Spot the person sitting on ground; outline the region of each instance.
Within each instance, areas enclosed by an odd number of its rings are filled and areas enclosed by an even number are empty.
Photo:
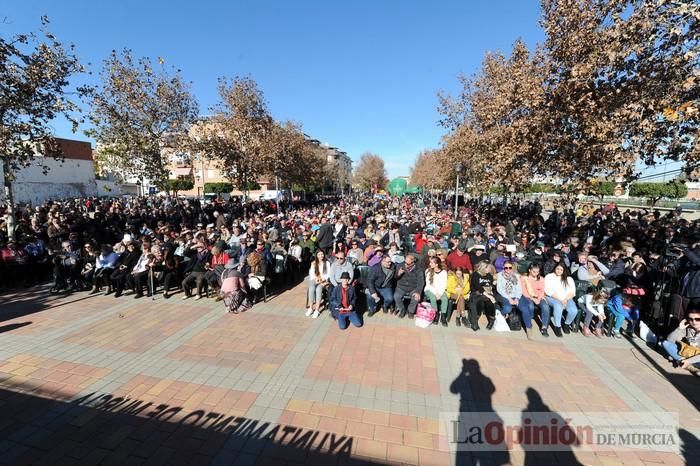
[[[354,287],[350,287],[351,275],[347,272],[343,272],[340,278],[340,282],[339,286],[334,287],[329,300],[331,311],[337,318],[339,327],[342,330],[346,329],[351,322],[357,328],[362,327],[362,322],[356,311],[356,296]]]
[[[322,299],[323,290],[329,285],[330,270],[331,266],[326,259],[325,252],[320,248],[316,253],[315,258],[311,265],[308,276],[308,307],[305,314],[307,317],[310,316],[315,319],[319,316]]]
[[[696,375],[700,375],[700,307],[694,307],[687,311],[685,317],[674,331],[669,334],[665,341],[662,342],[662,346],[669,356],[676,363],[682,368]]]
[[[396,266],[392,262],[390,256],[385,255],[380,262],[370,268],[368,274],[367,292],[369,295],[367,299],[368,311],[369,318],[376,313],[379,302],[382,301],[382,308],[384,313],[388,312],[393,303],[394,289],[396,278]]]
[[[468,322],[465,310],[470,291],[469,273],[468,275],[462,267],[458,267],[448,273],[446,292],[450,300],[454,301],[454,305],[456,309],[456,313],[455,322],[458,327],[463,324],[466,328],[468,326]],[[465,253],[464,257],[468,257]]]
[[[446,293],[447,283],[447,272],[443,268],[440,258],[435,257],[430,259],[428,268],[425,272],[425,283],[424,294],[431,304],[434,309],[438,310],[437,300],[441,301],[439,309],[441,322],[443,326],[447,326],[447,320],[448,298]]]
[[[518,304],[518,308],[521,312],[523,325],[528,333],[532,327],[532,320],[534,316],[535,307],[539,307],[540,311],[542,327],[540,331],[542,336],[549,337],[548,328],[550,321],[550,307],[545,295],[544,286],[544,280],[540,273],[541,267],[539,263],[534,262],[529,265],[526,275],[521,275],[521,289],[522,295]]]
[[[406,314],[406,308],[404,302],[404,297],[408,296],[410,300],[408,307],[408,312],[410,316],[414,315],[417,307],[420,302],[423,289],[425,285],[423,272],[418,266],[416,257],[413,253],[406,256],[405,261],[397,270],[397,275],[396,288],[394,294],[394,298],[395,306],[394,313],[398,313],[400,318],[404,318]]]
[[[562,328],[566,334],[577,330],[570,327],[578,313],[578,308],[573,299],[576,293],[576,288],[573,280],[568,274],[568,270],[562,260],[555,265],[552,273],[548,274],[544,280],[544,290],[549,304],[552,309],[554,320],[554,332],[557,337],[562,337]],[[562,326],[562,320],[564,309],[566,309],[566,317],[564,325]]]

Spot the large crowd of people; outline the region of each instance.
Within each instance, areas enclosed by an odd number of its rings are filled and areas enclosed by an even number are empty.
[[[4,225],[0,225],[0,289],[27,286],[51,279],[53,292],[73,291],[139,298],[160,294],[166,298],[222,300],[232,314],[249,310],[262,298],[303,281],[308,291],[305,315],[314,319],[327,312],[343,330],[350,324],[359,327],[379,311],[399,319],[412,318],[424,302],[435,310],[435,324],[479,331],[482,314],[489,330],[505,321],[510,329],[558,337],[579,332],[585,337],[632,337],[648,327],[674,329],[662,346],[676,363],[695,373],[700,365],[700,228],[675,212],[663,213],[649,208],[622,212],[614,206],[579,205],[544,211],[539,201],[469,199],[454,213],[449,202],[429,203],[419,196],[397,198],[369,195],[282,203],[279,212],[274,201],[252,202],[151,197],[51,201],[35,207],[15,208],[16,230],[14,238],[7,238]]]

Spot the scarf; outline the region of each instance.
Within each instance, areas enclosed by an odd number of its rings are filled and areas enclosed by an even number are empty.
[[[349,307],[347,293],[347,288],[341,286],[341,307],[345,309]]]
[[[393,277],[394,272],[392,268],[386,268],[382,266],[381,267],[381,268],[385,276],[382,284],[382,288],[387,288],[391,285],[391,280]]]

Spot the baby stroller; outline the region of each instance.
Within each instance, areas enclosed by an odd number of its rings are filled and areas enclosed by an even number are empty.
[[[237,269],[238,265],[233,258],[226,263],[220,278],[220,288],[219,292],[224,304],[229,312],[236,314],[250,309],[251,304],[246,291],[245,280],[242,275]]]

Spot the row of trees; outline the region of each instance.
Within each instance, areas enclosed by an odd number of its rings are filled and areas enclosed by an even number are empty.
[[[12,200],[12,182],[17,171],[37,160],[32,156],[38,151],[61,158],[60,147],[55,143],[51,123],[56,117],[63,117],[72,123],[74,132],[86,119],[90,125],[85,134],[97,140],[96,160],[98,171],[115,173],[124,178],[148,179],[161,189],[171,191],[186,190],[193,180],[190,176],[180,180],[171,180],[169,157],[174,155],[182,159],[216,165],[237,188],[250,189],[262,175],[278,178],[280,186],[298,189],[323,186],[328,178],[349,184],[336,163],[327,161],[326,149],[306,138],[299,123],[290,121],[278,122],[272,117],[263,93],[255,81],[248,77],[222,78],[218,82],[219,100],[210,110],[211,116],[202,117],[191,87],[179,70],[167,66],[161,57],[155,63],[147,58],[134,58],[130,50],[114,51],[104,61],[97,86],[70,87],[71,80],[86,71],[71,47],[64,45],[47,30],[48,20],[43,17],[40,32],[0,39],[0,154],[5,178],[6,196]],[[87,102],[87,111],[80,106]]]
[[[100,76],[102,84],[89,92],[91,129],[87,133],[98,141],[97,158],[112,170],[133,176],[147,178],[162,189],[168,189],[170,172],[167,156],[175,154],[192,162],[214,163],[232,183],[241,190],[249,190],[262,175],[277,177],[282,186],[304,188],[323,185],[326,177],[339,167],[327,165],[325,150],[305,137],[300,124],[291,121],[277,122],[272,116],[262,91],[250,77],[221,78],[218,84],[219,101],[210,109],[211,116],[201,117],[189,84],[183,80],[179,70],[168,70],[161,58],[157,68],[147,59],[134,60],[129,49],[119,53],[114,51],[105,62]]]
[[[440,124],[448,131],[439,150],[420,153],[412,170],[412,180],[425,186],[447,187],[454,184],[459,164],[464,168],[461,174],[472,191],[483,191],[495,185],[519,190],[535,175],[556,177],[564,183],[585,188],[591,181],[622,176],[631,181],[637,174],[640,164],[654,165],[662,161],[682,161],[690,177],[696,177],[700,159],[698,136],[700,108],[700,3],[681,0],[542,0],[541,24],[546,38],[531,51],[522,41],[516,41],[509,56],[498,53],[487,54],[479,71],[473,76],[460,76],[461,90],[458,95],[439,94]]]

